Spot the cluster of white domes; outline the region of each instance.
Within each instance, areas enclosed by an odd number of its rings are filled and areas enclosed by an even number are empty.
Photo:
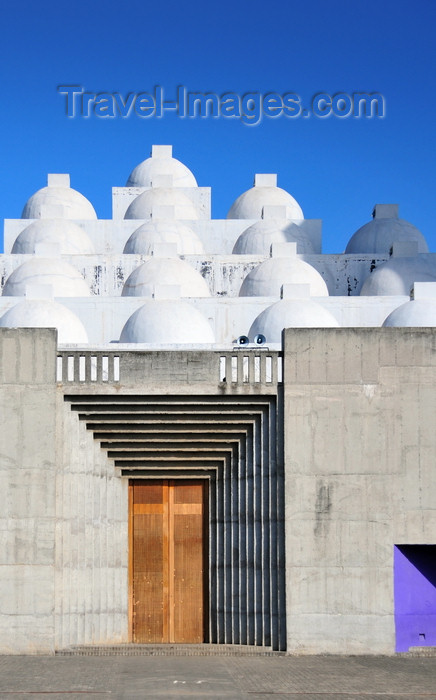
[[[205,212],[205,190],[200,189],[192,172],[173,156],[171,146],[153,146],[151,156],[134,168],[121,195],[119,217],[129,233],[124,240],[123,255],[150,256],[145,262],[141,261],[125,279],[121,297],[141,297],[144,302],[125,322],[120,338],[122,343],[170,344],[207,344],[216,342],[211,323],[201,312],[182,298],[201,299],[211,296],[205,278],[187,261],[178,256],[203,256],[205,252],[201,234]],[[251,341],[260,334],[270,343],[280,343],[283,328],[339,327],[338,319],[322,304],[334,277],[332,269],[318,262],[321,273],[301,257],[320,254],[319,230],[304,218],[301,207],[291,194],[277,186],[277,175],[261,174],[255,176],[254,186],[241,194],[230,208],[226,225],[238,232],[232,241],[235,266],[249,266],[239,291],[239,297],[262,297],[261,308],[247,332]],[[90,290],[79,270],[59,256],[94,255],[97,251],[87,229],[87,221],[97,218],[93,206],[82,194],[71,188],[68,175],[49,175],[47,185],[30,197],[23,210],[22,219],[33,219],[17,236],[12,248],[12,255],[32,255],[10,273],[4,285],[2,296],[19,297],[0,319],[0,326],[23,327],[57,327],[60,343],[87,343],[87,333],[79,317],[52,298],[90,296]],[[360,296],[408,296],[414,289],[418,291],[411,300],[395,309],[384,321],[385,326],[436,325],[436,293],[423,293],[419,283],[436,282],[436,266],[423,235],[415,226],[399,218],[397,205],[375,205],[372,220],[351,236],[345,255],[375,255],[383,258],[361,284]],[[32,291],[48,289],[50,298],[32,298]],[[264,257],[262,261],[251,269],[252,262],[236,256]],[[247,221],[245,228],[234,225],[231,220]],[[139,220],[132,233],[131,220]],[[272,302],[265,308],[265,297]],[[95,226],[89,231],[94,236]]]

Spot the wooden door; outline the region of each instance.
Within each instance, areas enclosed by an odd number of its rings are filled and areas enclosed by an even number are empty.
[[[205,571],[207,534],[206,529],[206,482],[202,480],[136,480],[130,482],[130,566],[132,640],[137,643],[202,643],[205,638]]]

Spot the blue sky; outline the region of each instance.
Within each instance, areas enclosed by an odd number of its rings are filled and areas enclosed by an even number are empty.
[[[212,186],[212,217],[223,219],[235,198],[251,186],[255,172],[278,172],[278,184],[290,192],[302,206],[306,218],[323,218],[323,252],[342,252],[353,232],[369,219],[374,203],[399,203],[401,216],[422,229],[432,251],[436,251],[436,230],[434,226],[436,90],[434,86],[436,11],[435,0],[364,0],[249,1],[223,0],[218,3],[131,0],[127,3],[92,1],[23,2],[8,3],[1,11],[1,88],[0,133],[1,155],[0,218],[18,218],[29,195],[46,184],[47,172],[70,172],[72,185],[91,200],[100,218],[111,217],[111,186],[123,186],[134,166],[149,155],[151,144],[174,144],[174,154],[193,171],[200,186]],[[64,97],[57,92],[58,84],[81,84],[88,92],[152,92],[155,85],[161,85],[171,100],[180,84],[190,91],[222,93],[297,93],[307,105],[315,93],[379,92],[385,97],[385,119],[326,118],[264,118],[256,127],[231,118],[182,119],[171,113],[161,118],[66,118]]]

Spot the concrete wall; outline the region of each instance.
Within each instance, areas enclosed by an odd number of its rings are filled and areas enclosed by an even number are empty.
[[[395,653],[393,570],[394,546],[436,544],[436,495],[434,461],[436,450],[436,331],[432,329],[354,329],[293,329],[284,332],[284,414],[287,647],[289,653]],[[257,384],[243,374],[242,354],[233,377],[233,353],[196,351],[160,352],[120,352],[120,380],[111,381],[55,383],[56,337],[52,330],[0,330],[0,362],[2,431],[0,437],[0,492],[2,499],[0,522],[0,653],[49,653],[72,644],[113,643],[127,641],[127,484],[64,398],[64,394],[110,393],[118,394],[223,396],[227,394],[277,394],[277,355],[273,354],[273,376]]]
[[[128,480],[122,480],[100,445],[63,398],[63,392],[59,391],[57,412],[58,438],[57,442],[58,464],[56,483],[56,559],[55,582],[56,593],[55,626],[55,649],[77,644],[119,643],[128,641]]]
[[[55,406],[56,400],[55,372],[56,336],[54,331],[25,329],[16,331],[0,328],[0,496],[1,500],[0,519],[0,653],[50,653],[54,647],[54,618],[55,596],[54,570],[55,552],[56,500]]]
[[[436,448],[436,333],[434,329],[396,329],[287,330],[284,334],[285,469],[288,651],[306,653],[393,653],[395,648],[393,577],[393,553],[395,544],[429,544],[435,542],[436,522],[436,494],[434,464]]]

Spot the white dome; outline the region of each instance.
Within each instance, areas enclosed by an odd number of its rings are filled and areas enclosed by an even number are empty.
[[[148,299],[145,304],[132,314],[124,326],[120,338],[121,343],[187,344],[206,343],[214,343],[215,339],[212,329],[207,320],[201,313],[188,303],[178,300],[164,300]]]
[[[350,254],[389,254],[389,253],[395,241],[418,241],[418,253],[424,253],[428,252],[428,246],[422,233],[415,226],[402,219],[393,217],[391,218],[375,218],[360,228],[351,238],[346,248],[345,253]]]
[[[58,343],[63,344],[72,343],[79,344],[88,343],[88,337],[85,329],[82,323],[74,313],[64,306],[54,301],[42,300],[27,300],[27,299],[18,303],[7,311],[0,319],[0,327],[17,328],[57,328],[58,332]]]
[[[176,258],[166,258],[154,257],[149,260],[138,267],[130,274],[125,283],[122,292],[122,296],[149,296],[152,286],[169,285],[176,285],[180,287],[180,294],[184,297],[206,297],[210,296],[208,285],[200,274],[186,262]]]
[[[238,296],[267,296],[280,297],[282,284],[310,284],[310,296],[328,296],[327,285],[318,271],[310,265],[295,256],[290,257],[274,257],[267,259],[249,273],[244,280]]]
[[[393,257],[375,269],[366,279],[360,291],[360,296],[389,296],[404,295],[409,296],[411,290],[415,282],[432,282],[436,281],[436,266],[426,257]]]
[[[271,246],[274,243],[297,242],[297,253],[302,254],[312,254],[314,253],[311,241],[307,237],[305,233],[297,224],[285,219],[262,219],[243,231],[237,240],[233,248],[233,254],[250,254],[269,255]]]
[[[383,327],[436,327],[436,299],[417,299],[405,303],[400,306],[390,313],[383,323]]]
[[[174,207],[174,219],[195,220],[199,218],[199,213],[189,197],[179,190],[172,188],[167,188],[157,187],[146,190],[132,201],[127,210],[124,217],[126,219],[150,219],[152,215],[152,210],[156,205],[170,206]]]
[[[204,247],[199,237],[191,228],[179,221],[171,219],[165,220],[161,219],[157,220],[150,220],[142,225],[132,233],[124,248],[124,254],[135,254],[152,255],[155,243],[173,243],[177,245],[177,255],[184,255],[193,254],[202,255],[204,252]]]
[[[90,291],[85,281],[79,272],[74,267],[58,258],[47,258],[35,257],[22,264],[11,273],[6,282],[2,292],[3,296],[25,296],[26,292],[26,286],[32,284],[51,285],[53,289],[53,295],[56,297],[90,296]]]
[[[94,248],[90,238],[81,227],[69,220],[65,219],[38,219],[24,229],[18,236],[14,244],[11,252],[14,254],[35,254],[35,246],[41,243],[46,244],[55,244],[59,245],[59,252],[66,255],[75,254],[90,254],[94,253]]]
[[[303,219],[304,217],[302,210],[297,201],[287,192],[283,189],[276,186],[268,186],[256,185],[236,198],[227,215],[227,219],[262,219],[263,206],[284,206],[288,208],[288,218],[293,219]]]
[[[188,188],[197,187],[197,183],[193,174],[183,163],[169,155],[160,157],[156,157],[153,155],[136,166],[130,175],[126,184],[127,187],[151,187],[156,176],[171,176],[173,180],[173,186],[176,187]]]
[[[339,323],[333,315],[319,304],[309,299],[290,299],[282,299],[261,312],[254,321],[248,333],[250,339],[252,342],[257,334],[264,334],[267,343],[280,343],[283,328],[318,328],[339,327]]]
[[[82,194],[68,186],[63,186],[59,184],[44,187],[31,196],[24,207],[21,218],[27,219],[54,218],[61,216],[62,218],[79,220],[84,219],[97,219],[96,213],[92,205]]]

